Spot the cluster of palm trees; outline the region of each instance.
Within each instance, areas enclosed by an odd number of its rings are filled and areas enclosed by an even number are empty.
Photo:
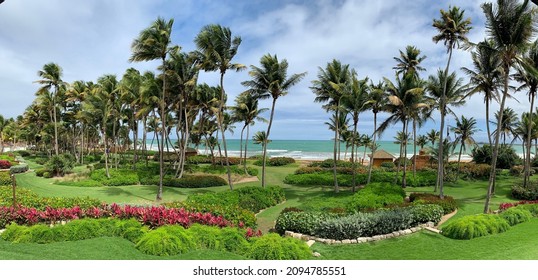
[[[396,57],[395,76],[394,82],[386,78],[376,84],[371,82],[366,78],[359,80],[355,71],[339,61],[335,60],[327,64],[325,68],[319,68],[317,79],[312,84],[312,89],[316,96],[315,101],[324,103],[323,108],[333,113],[331,119],[331,130],[335,131],[334,166],[334,176],[335,192],[339,189],[336,174],[337,146],[344,132],[341,128],[347,127],[346,116],[353,118],[354,124],[360,113],[370,109],[374,115],[374,132],[372,136],[374,145],[377,137],[391,125],[398,123],[402,123],[400,156],[407,154],[407,142],[412,133],[413,142],[425,144],[429,141],[433,146],[438,138],[437,155],[445,155],[444,147],[449,143],[444,137],[445,119],[447,115],[454,115],[457,124],[452,130],[457,134],[456,140],[461,146],[459,156],[468,143],[472,142],[472,134],[476,132],[476,119],[456,116],[451,109],[463,105],[468,97],[478,93],[483,94],[486,110],[486,128],[493,155],[492,166],[496,165],[501,135],[504,139],[510,134],[521,138],[525,144],[525,172],[524,181],[526,186],[530,172],[531,145],[535,132],[534,128],[535,124],[533,111],[538,83],[538,41],[532,42],[536,35],[536,10],[528,1],[508,0],[497,0],[496,4],[486,3],[482,5],[486,20],[487,37],[480,43],[469,42],[467,35],[471,28],[471,22],[460,8],[454,7],[440,11],[440,19],[433,19],[433,27],[439,32],[433,38],[434,43],[443,42],[448,56],[445,68],[425,79],[420,78],[420,72],[426,70],[420,65],[426,57],[414,46],[409,46]],[[513,84],[518,84],[517,91],[526,91],[529,97],[530,111],[521,117],[522,122],[517,122],[513,111],[506,108],[506,99],[511,97]],[[467,84],[454,72],[450,72],[450,65],[454,49],[470,50],[473,63],[472,69],[464,68],[461,70],[470,77]],[[417,137],[416,130],[431,118],[432,111],[438,111],[441,117],[439,132],[433,131],[428,135]],[[493,100],[499,102],[500,109],[495,115],[497,129],[490,131],[490,105]],[[484,212],[489,211],[489,200],[494,190],[496,169],[492,167]],[[437,187],[443,198],[444,161],[439,159]],[[385,112],[390,115],[377,127],[377,116],[378,112]],[[355,130],[348,139],[355,144],[359,135]],[[404,162],[402,186],[406,184],[406,160]]]

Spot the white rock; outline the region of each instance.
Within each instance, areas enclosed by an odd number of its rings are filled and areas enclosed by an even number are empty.
[[[409,234],[414,233],[409,229],[408,229],[404,230],[405,235],[406,234]]]
[[[344,244],[351,244],[351,240],[347,239],[341,241],[343,245]]]
[[[310,240],[305,243],[309,246],[307,247],[311,247],[315,242],[314,240]]]
[[[357,240],[356,239],[352,239],[350,240],[351,244],[356,244],[357,242]]]
[[[394,237],[396,237],[400,236],[400,233],[398,232],[394,232],[392,233]]]
[[[313,252],[312,255],[317,258],[318,257],[319,257],[322,255],[318,252]]]
[[[285,231],[285,236],[293,236],[294,233],[290,231]]]

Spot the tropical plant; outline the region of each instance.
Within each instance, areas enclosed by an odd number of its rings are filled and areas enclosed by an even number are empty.
[[[472,135],[480,130],[476,128],[476,120],[472,117],[468,119],[464,116],[461,116],[461,119],[456,117],[456,126],[450,129],[455,133],[456,137],[454,142],[459,144],[460,148],[458,156],[458,165],[457,169],[459,174],[461,158],[462,151],[466,150],[468,145],[474,145],[475,141]]]
[[[260,68],[251,64],[251,71],[249,71],[249,76],[253,79],[242,82],[242,85],[246,86],[250,89],[248,91],[259,99],[265,99],[272,98],[272,103],[270,116],[266,134],[266,137],[269,138],[274,115],[276,102],[278,98],[287,95],[291,87],[299,83],[306,74],[306,72],[295,74],[288,76],[288,63],[286,59],[284,59],[279,62],[277,55],[265,54],[260,60]],[[262,166],[262,187],[265,187],[265,169],[266,163],[267,145],[264,146],[262,161],[264,162]]]
[[[373,148],[377,147],[376,141],[377,131],[377,115],[379,112],[384,110],[384,106],[387,104],[388,100],[385,89],[385,84],[381,81],[376,84],[370,84],[370,92],[368,98],[368,100],[365,105],[366,106],[371,109],[374,116],[374,126],[372,136],[373,134],[372,146]],[[375,149],[372,149],[372,156],[369,161],[368,175],[367,184],[371,183],[370,182],[373,165],[373,154],[375,151]]]
[[[506,139],[507,135],[512,135],[514,138],[517,134],[515,130],[519,123],[519,119],[515,111],[511,108],[506,107],[501,114],[500,110],[495,113],[495,117],[497,120],[501,119],[500,125],[496,122],[492,122],[497,128],[492,132],[495,134],[499,133],[503,139],[503,145],[506,145]]]

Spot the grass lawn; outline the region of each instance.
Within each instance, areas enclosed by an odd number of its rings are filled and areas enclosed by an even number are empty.
[[[492,235],[471,240],[453,240],[438,234],[423,231],[407,236],[365,244],[349,245],[327,245],[316,243],[311,249],[321,253],[321,259],[385,260],[472,259],[538,259],[538,249],[534,235],[538,227],[538,218],[516,226],[504,233]],[[131,242],[118,238],[99,238],[73,242],[63,242],[44,245],[40,244],[13,244],[0,240],[0,259],[167,259],[143,254],[136,250]],[[79,187],[54,184],[54,179],[46,179],[35,176],[33,172],[16,175],[20,187],[28,188],[43,196],[88,196],[108,202],[143,204],[155,203],[156,186],[90,187]],[[288,166],[278,167],[267,167],[267,185],[281,185],[284,189],[287,200],[283,203],[265,210],[257,214],[258,226],[263,232],[268,232],[274,225],[275,220],[283,208],[299,206],[313,198],[334,197],[331,186],[318,186],[308,187],[287,185],[283,183],[285,176],[295,171],[299,164],[293,164]],[[487,181],[459,181],[445,184],[444,194],[454,197],[458,202],[458,212],[455,218],[467,215],[482,213],[487,185]],[[512,201],[509,196],[510,188],[517,179],[504,174],[499,177],[495,195],[492,199],[491,209],[496,210],[501,202]],[[227,186],[195,189],[164,188],[163,201],[183,200],[191,193],[214,191],[220,192],[228,190]],[[211,251],[195,251],[187,254],[172,257],[172,259],[237,259],[243,257],[226,253]],[[433,187],[406,188],[407,192],[433,192]],[[260,186],[260,181],[234,185],[236,188],[253,185]],[[341,195],[352,194],[347,188],[342,188]]]

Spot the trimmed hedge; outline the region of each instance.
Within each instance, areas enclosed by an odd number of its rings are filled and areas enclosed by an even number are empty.
[[[290,164],[295,163],[295,159],[288,157],[273,157],[266,160],[266,165],[269,166],[284,166]],[[261,166],[263,165],[263,161],[261,159],[254,162],[254,165]]]
[[[309,186],[334,185],[334,180],[332,170],[324,169],[320,172],[318,167],[299,168],[295,174],[290,174],[285,177],[284,182],[287,184]],[[408,173],[406,177],[407,185],[416,187],[436,185],[435,184],[437,176],[435,171],[417,171],[415,178]],[[372,172],[371,182],[385,182],[390,183],[394,182],[397,173],[381,170],[377,170]],[[340,186],[349,187],[352,185],[352,169],[346,168],[340,168],[337,175],[338,181]],[[368,175],[367,172],[362,172],[359,171],[356,175],[356,182],[358,185],[362,185],[366,184]],[[402,178],[402,173],[400,172],[397,179],[397,184],[401,184]]]
[[[181,178],[163,178],[163,185],[168,187],[185,188],[203,188],[221,186],[228,184],[226,180],[218,176],[212,175],[186,175]],[[150,178],[144,178],[140,180],[140,183],[144,185],[159,185],[159,179],[157,176]]]
[[[452,196],[444,196],[444,199],[442,199],[438,196],[434,194],[426,193],[411,193],[409,196],[409,201],[416,205],[425,204],[435,204],[441,206],[445,215],[454,212],[457,208],[457,203]]]
[[[377,209],[392,205],[397,205],[403,203],[406,194],[402,187],[397,185],[394,185],[390,183],[373,183],[360,190],[353,196],[351,208],[355,209],[359,211],[370,209]]]
[[[75,206],[78,206],[83,209],[100,206],[102,202],[96,199],[88,197],[41,197],[29,189],[21,188],[17,188],[16,192],[17,204],[22,207],[33,208],[40,210],[44,210],[48,207],[55,208],[71,208]],[[13,201],[12,198],[12,188],[4,186],[5,187],[0,187],[0,206],[4,206],[8,207],[12,206]]]
[[[29,170],[29,168],[28,164],[24,163],[20,163],[20,164],[12,166],[10,169],[10,173],[13,174],[23,173]]]
[[[479,215],[466,216],[452,222],[442,228],[442,234],[450,238],[457,239],[470,239],[474,238],[507,231],[510,227],[507,221],[498,215],[488,214],[477,214]]]
[[[279,234],[283,234],[287,231],[289,231],[311,235],[315,235],[317,227],[324,221],[332,218],[336,216],[327,213],[321,212],[302,212],[290,211],[281,213],[276,220],[275,229]]]
[[[515,184],[517,185],[512,186],[511,191],[511,196],[516,199],[523,200],[538,200],[538,185],[536,181],[529,181],[528,183],[528,187],[524,188],[521,183]]]

